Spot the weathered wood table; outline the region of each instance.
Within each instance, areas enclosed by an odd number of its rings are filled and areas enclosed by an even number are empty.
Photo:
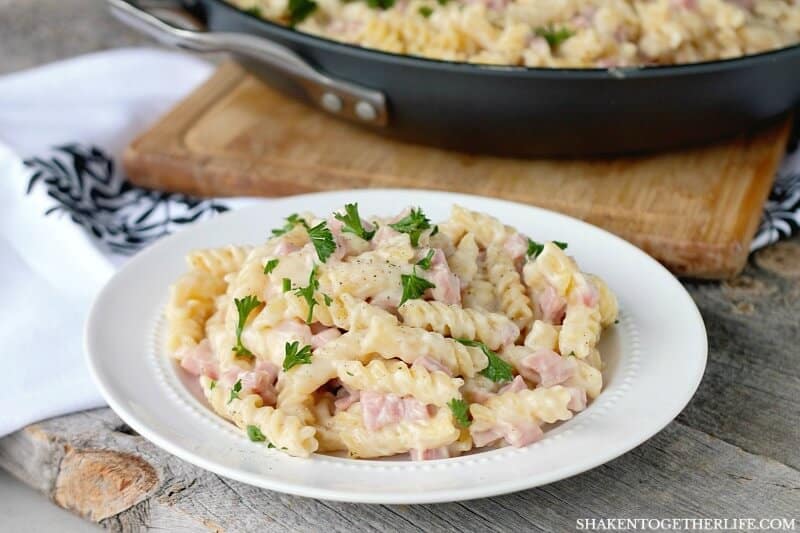
[[[136,531],[148,528],[172,531],[220,530],[235,531],[575,531],[577,518],[795,518],[800,529],[800,237],[755,254],[743,274],[728,283],[685,282],[701,311],[709,332],[709,365],[695,398],[673,424],[637,449],[595,470],[551,485],[505,496],[459,503],[413,506],[371,506],[317,501],[257,489],[210,474],[165,453],[135,433],[106,408],[37,423],[0,440],[0,465],[62,506],[112,530]],[[0,0],[0,50],[17,52],[10,63],[0,63],[0,70],[12,70],[89,50],[136,42],[140,40],[109,20],[97,0],[19,2]],[[68,20],[73,25],[46,25],[53,20]]]
[[[702,313],[708,329],[710,349],[709,366],[697,394],[678,419],[645,444],[604,466],[558,483],[505,496],[458,503],[412,506],[371,506],[318,501],[258,489],[213,475],[165,453],[134,432],[106,408],[40,422],[0,440],[0,465],[51,498],[57,504],[113,530],[132,531],[147,527],[166,530],[285,531],[574,531],[578,518],[778,518],[800,518],[800,237],[756,253],[743,274],[728,283],[686,282]]]

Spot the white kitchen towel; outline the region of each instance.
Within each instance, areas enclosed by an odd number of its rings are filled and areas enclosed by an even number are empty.
[[[211,66],[191,56],[154,49],[140,48],[99,53],[0,78],[0,288],[3,298],[0,320],[0,436],[47,417],[104,405],[83,364],[82,343],[83,322],[94,295],[126,258],[154,240],[192,222],[250,202],[245,199],[194,199],[182,195],[142,189],[127,182],[118,167],[123,146],[211,74]],[[782,168],[753,246],[763,246],[800,229],[800,154],[796,141]]]

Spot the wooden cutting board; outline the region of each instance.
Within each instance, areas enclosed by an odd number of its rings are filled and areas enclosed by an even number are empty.
[[[233,63],[227,63],[207,82],[131,144],[124,155],[124,167],[132,182],[147,187],[200,195],[248,195],[279,196],[322,190],[368,187],[402,187],[440,189],[504,198],[560,211],[608,229],[644,249],[679,275],[713,278],[731,277],[740,271],[746,261],[750,244],[789,134],[789,119],[763,130],[715,145],[654,155],[592,160],[526,160],[470,155],[388,140],[337,120],[276,93]]]

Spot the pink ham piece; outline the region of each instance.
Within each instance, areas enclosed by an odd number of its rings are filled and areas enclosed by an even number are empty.
[[[588,281],[585,286],[581,288],[580,292],[581,300],[585,306],[590,307],[595,307],[599,302],[599,292],[595,285]]]
[[[579,412],[585,409],[587,405],[587,396],[585,390],[577,387],[568,387],[571,397],[569,402],[566,407],[573,412]]]
[[[448,304],[460,305],[461,301],[461,280],[450,269],[444,253],[441,249],[434,249],[434,253],[431,260],[431,268],[426,274],[425,278],[436,286],[430,290],[430,296],[435,300]]]
[[[357,390],[352,390],[342,387],[337,393],[337,398],[334,403],[336,410],[342,411],[346,411],[350,406],[359,401],[360,397],[360,392]]]
[[[384,244],[388,241],[402,234],[392,228],[388,224],[384,224],[379,227],[375,234],[370,242],[373,250]]]
[[[576,365],[572,359],[563,357],[551,350],[547,349],[540,349],[532,354],[524,358],[520,361],[518,370],[524,377],[539,384],[544,387],[550,387],[562,383],[571,377],[574,373]]]
[[[412,368],[418,367],[422,367],[426,369],[431,372],[440,371],[445,373],[449,376],[452,376],[452,373],[449,368],[445,366],[440,362],[430,357],[426,356],[416,358],[412,364]]]
[[[471,436],[475,447],[484,447],[503,437],[503,432],[498,428],[491,428],[493,429],[482,431],[476,431],[470,430]]]
[[[297,319],[288,319],[277,324],[272,330],[272,332],[278,332],[285,338],[286,342],[293,341],[298,341],[301,347],[312,343],[312,332],[310,327],[306,324]]]
[[[528,389],[528,387],[524,380],[522,376],[517,375],[512,382],[502,387],[498,392],[498,394],[503,394],[509,392],[517,392]]]
[[[200,343],[177,354],[180,359],[180,363],[181,367],[191,374],[197,376],[204,375],[212,379],[217,379],[219,371],[217,363],[213,359],[213,354],[209,341],[204,339]]]
[[[387,425],[405,421],[425,420],[431,416],[426,405],[411,397],[402,398],[394,394],[384,394],[368,391],[361,391],[360,396],[363,420],[366,428],[372,431],[377,430]]]
[[[541,311],[542,321],[555,325],[561,325],[565,316],[567,302],[564,298],[560,296],[552,286],[548,285],[538,296],[536,301]]]
[[[323,346],[329,342],[341,336],[341,332],[336,328],[326,328],[321,331],[312,335],[310,343],[314,350]]]
[[[527,239],[521,233],[514,233],[505,240],[504,245],[504,249],[511,257],[516,262],[525,257],[528,247]]]
[[[480,431],[471,431],[473,443],[476,447],[483,447],[501,438],[505,439],[508,444],[517,447],[525,446],[541,439],[543,435],[541,428],[535,422],[523,422],[525,423],[513,424],[501,423],[488,430]]]
[[[237,367],[230,368],[221,375],[219,379],[220,385],[226,388],[231,388],[237,381],[241,381],[242,389],[240,395],[249,394],[258,394],[263,400],[265,405],[275,406],[277,395],[274,386],[278,373],[278,367],[267,361],[259,361],[253,370],[243,370]]]
[[[413,449],[409,450],[411,460],[416,461],[434,460],[439,459],[444,459],[450,457],[448,447],[438,447],[440,448],[428,449]]]
[[[288,242],[284,239],[281,239],[273,252],[273,254],[279,257],[285,256],[293,252],[300,250],[301,248],[294,245]]]
[[[680,8],[691,10],[695,10],[697,7],[697,0],[671,0],[671,4],[675,7]]]

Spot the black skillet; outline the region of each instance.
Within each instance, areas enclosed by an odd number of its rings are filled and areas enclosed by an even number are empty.
[[[800,45],[741,58],[684,65],[617,69],[555,69],[486,66],[433,60],[371,50],[305,34],[243,12],[221,0],[177,0],[167,3],[192,14],[206,26],[208,31],[191,31],[177,28],[145,11],[136,0],[107,0],[116,16],[161,41],[194,51],[227,51],[272,85],[333,114],[368,127],[377,132],[410,141],[473,152],[512,155],[580,156],[637,152],[694,144],[733,135],[781,116],[800,102]]]

